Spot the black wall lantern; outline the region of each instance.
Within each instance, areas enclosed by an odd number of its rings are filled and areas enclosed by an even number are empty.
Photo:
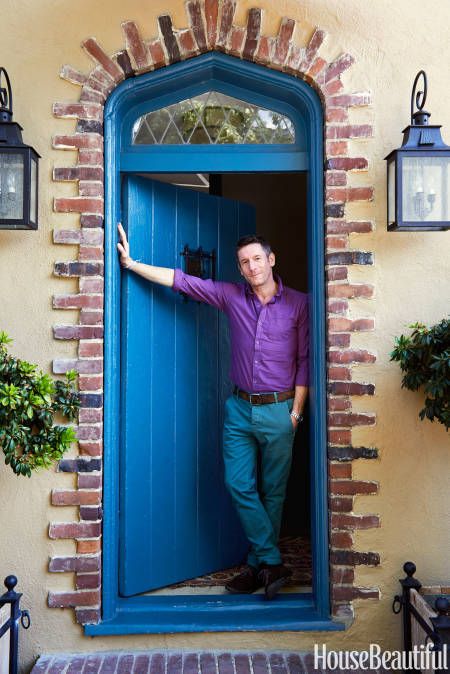
[[[33,148],[23,143],[22,138],[22,127],[17,123],[12,121],[12,94],[10,81],[6,70],[1,67],[0,72],[0,229],[37,229],[38,223],[38,161],[40,157]],[[1,86],[3,78],[6,86]]]
[[[427,94],[427,80],[425,72],[421,70],[415,78],[411,97],[411,124],[403,130],[404,137],[402,147],[393,151],[387,157],[387,183],[388,231],[442,231],[450,228],[450,147],[443,142],[439,126],[428,125],[430,114],[423,110]],[[420,76],[423,77],[424,91],[415,92]],[[417,109],[414,113],[414,102]]]

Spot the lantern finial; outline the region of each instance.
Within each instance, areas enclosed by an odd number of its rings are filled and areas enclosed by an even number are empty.
[[[12,93],[11,86],[8,74],[5,68],[0,67],[0,122],[8,122],[12,121],[13,112],[12,109]],[[2,86],[2,78],[4,78],[6,86]]]
[[[410,124],[412,125],[419,126],[428,125],[428,121],[431,113],[423,110],[427,96],[427,77],[424,70],[420,70],[417,74],[414,81],[411,96],[411,119]],[[422,75],[424,83],[423,91],[416,91],[417,86],[419,79]],[[414,113],[414,102],[417,109]]]

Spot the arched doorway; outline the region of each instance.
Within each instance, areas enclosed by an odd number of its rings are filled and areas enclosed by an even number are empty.
[[[87,627],[87,634],[127,632],[275,629],[342,628],[329,621],[326,447],[325,314],[323,228],[323,152],[322,109],[317,95],[307,84],[295,78],[220,54],[210,53],[184,63],[125,82],[114,91],[105,109],[106,166],[105,275],[105,451],[103,624]],[[311,503],[311,529],[313,560],[313,592],[282,596],[271,606],[264,605],[259,596],[245,598],[245,613],[240,612],[242,598],[230,596],[184,596],[182,605],[175,598],[142,595],[124,598],[120,588],[121,546],[126,535],[119,511],[127,490],[127,483],[122,481],[120,450],[125,423],[123,390],[121,386],[121,277],[115,251],[116,233],[115,223],[123,216],[123,195],[121,177],[133,174],[198,173],[229,175],[239,173],[303,173],[306,179],[307,208],[308,288],[311,299],[311,391],[310,395]],[[211,91],[217,91],[289,117],[295,129],[295,142],[282,146],[278,144],[204,145],[160,145],[132,147],[132,131],[137,119],[150,111]],[[141,526],[146,517],[145,511],[136,522],[134,513],[134,536],[146,536]]]

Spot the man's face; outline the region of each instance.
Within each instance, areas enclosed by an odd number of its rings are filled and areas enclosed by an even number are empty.
[[[275,255],[271,252],[268,256],[260,243],[253,243],[241,248],[238,252],[238,265],[241,274],[252,288],[257,288],[262,286],[273,279],[273,267],[275,264]]]

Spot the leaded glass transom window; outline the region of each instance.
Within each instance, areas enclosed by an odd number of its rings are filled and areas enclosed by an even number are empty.
[[[132,137],[133,145],[173,145],[206,144],[293,144],[295,140],[295,132],[293,123],[288,117],[281,114],[215,91],[210,91],[143,115],[133,124]]]

